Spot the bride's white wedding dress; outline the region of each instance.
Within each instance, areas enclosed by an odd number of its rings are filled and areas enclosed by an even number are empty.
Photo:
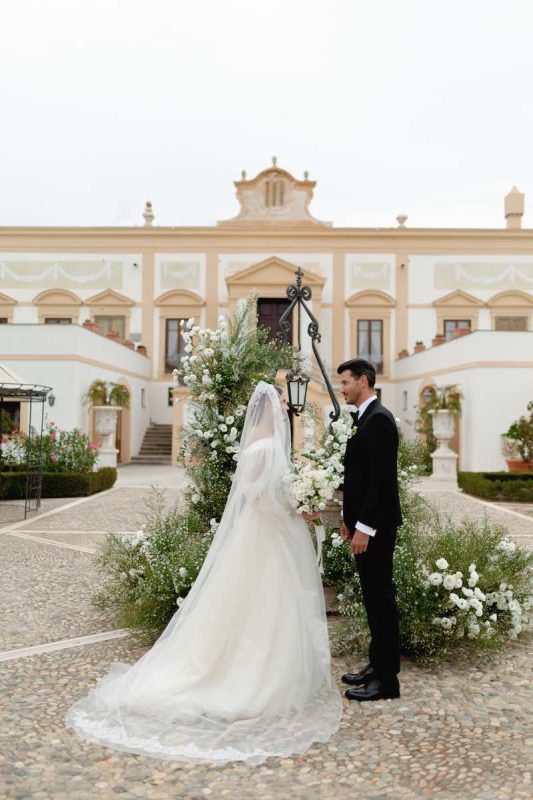
[[[341,714],[341,696],[331,677],[330,654],[323,593],[315,552],[305,522],[295,513],[295,506],[283,479],[290,467],[290,441],[288,417],[273,386],[260,382],[249,404],[241,442],[241,453],[224,514],[203,566],[191,591],[153,647],[135,665],[116,664],[88,695],[77,701],[67,712],[66,723],[82,736],[106,746],[165,759],[186,760],[219,764],[239,760],[256,765],[271,756],[285,756],[304,753],[313,742],[326,742],[338,728]]]

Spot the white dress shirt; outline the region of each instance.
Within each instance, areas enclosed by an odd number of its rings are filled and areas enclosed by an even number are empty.
[[[361,522],[357,522],[356,529],[365,534],[371,536],[375,536],[377,528],[376,530],[367,525]],[[377,395],[374,395],[366,399],[361,405],[357,407],[359,416],[360,419],[367,408],[371,403],[377,399]]]

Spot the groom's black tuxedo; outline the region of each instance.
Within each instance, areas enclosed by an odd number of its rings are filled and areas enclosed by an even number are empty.
[[[398,430],[393,415],[376,399],[369,404],[357,422],[357,431],[348,442],[344,460],[343,515],[345,523],[352,536],[358,522],[377,530],[375,535],[369,537],[367,551],[355,556],[371,637],[369,656],[371,665],[383,683],[393,685],[399,670],[399,625],[395,586],[393,582],[393,556],[397,529],[402,522],[397,477]]]
[[[344,462],[345,473],[344,478],[343,519],[353,535],[356,523],[360,522],[378,530],[397,528],[402,522],[398,490],[397,469],[398,431],[393,415],[376,399],[370,403],[357,423],[357,431],[348,441]]]

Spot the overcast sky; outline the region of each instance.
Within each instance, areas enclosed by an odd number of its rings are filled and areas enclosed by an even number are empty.
[[[533,1],[527,0],[287,0],[5,0],[0,0],[0,225],[141,225],[145,200],[152,200],[158,225],[211,225],[238,212],[232,181],[246,168],[249,178],[278,158],[278,163],[300,178],[306,168],[317,183],[311,212],[337,226],[391,226],[400,212],[408,215],[408,227],[504,227],[503,198],[515,183],[526,195],[524,226],[533,228]]]

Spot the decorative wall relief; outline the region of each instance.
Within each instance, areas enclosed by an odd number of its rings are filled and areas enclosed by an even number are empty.
[[[348,285],[349,293],[359,290],[368,289],[378,289],[386,291],[391,291],[392,287],[392,267],[390,262],[382,261],[381,262],[360,260],[349,260],[348,279]]]
[[[0,262],[0,285],[5,288],[44,289],[56,288],[85,289],[101,289],[106,288],[123,289],[123,262],[114,260],[99,258],[92,260],[81,260],[56,258],[48,260],[17,259],[3,258]]]
[[[196,262],[168,260],[160,262],[160,286],[162,291],[172,289],[187,289],[199,291],[201,287],[200,284],[200,263]]]
[[[488,289],[492,290],[513,288],[533,291],[533,259],[529,262],[506,261],[492,263],[481,261],[474,262],[464,261],[436,263],[434,267],[434,284],[436,289],[441,290],[464,289]]]

